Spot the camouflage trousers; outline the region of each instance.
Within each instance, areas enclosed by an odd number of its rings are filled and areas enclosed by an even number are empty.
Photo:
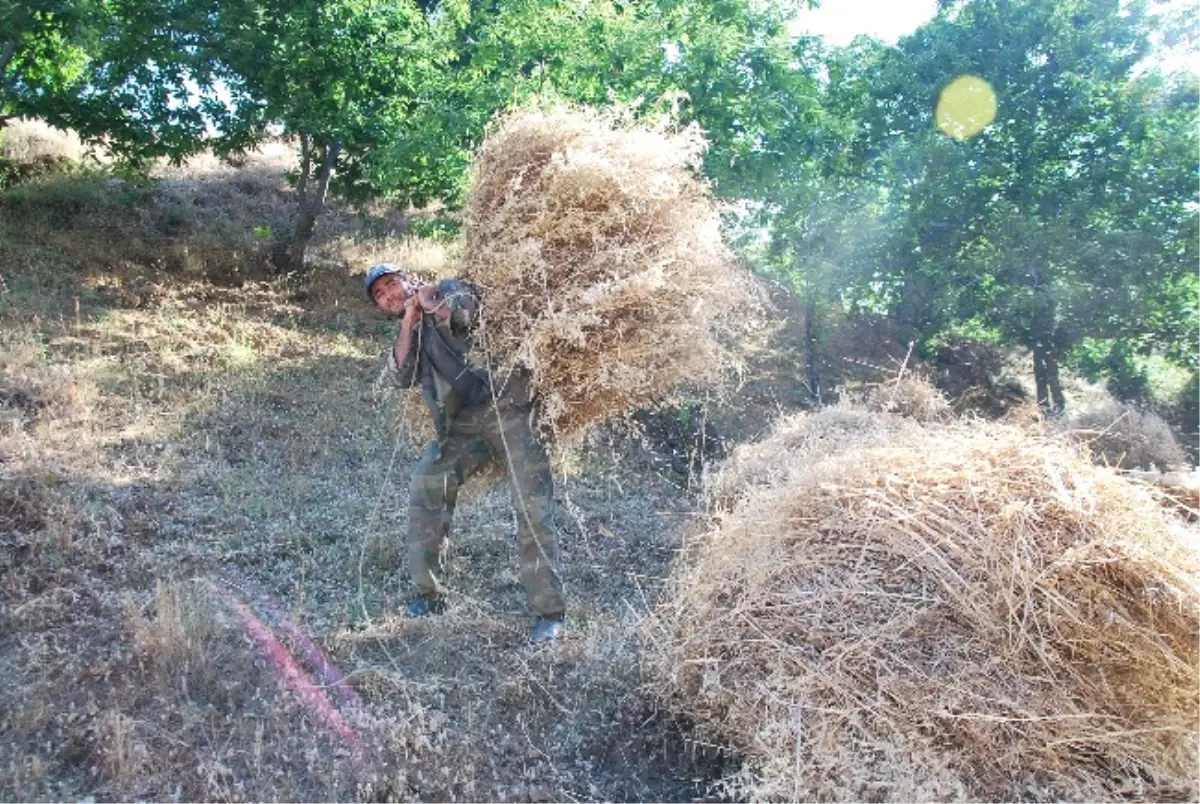
[[[520,575],[529,607],[538,615],[563,615],[566,605],[559,573],[558,547],[553,527],[554,502],[552,477],[547,453],[535,436],[530,424],[530,407],[513,404],[502,398],[495,408],[490,402],[465,408],[451,421],[447,435],[430,443],[412,474],[409,510],[409,570],[421,594],[444,595],[445,557],[458,491],[461,485],[496,459],[505,465],[516,515]]]

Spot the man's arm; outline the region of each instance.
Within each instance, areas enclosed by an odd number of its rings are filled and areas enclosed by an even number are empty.
[[[390,364],[400,375],[396,378],[398,385],[410,387],[415,384],[419,356],[417,352],[415,331],[421,319],[423,307],[414,297],[406,306],[404,318],[402,320],[400,334],[393,346]]]

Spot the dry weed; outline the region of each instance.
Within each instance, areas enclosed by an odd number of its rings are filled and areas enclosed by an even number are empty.
[[[136,722],[120,712],[114,710],[104,713],[100,726],[99,745],[106,773],[119,784],[126,786],[132,785],[141,773],[148,758],[147,747],[136,739]]]
[[[446,278],[454,274],[452,249],[441,243],[404,236],[383,238],[346,235],[331,241],[328,245],[329,251],[336,253],[341,261],[356,273],[361,273],[370,265],[382,262],[398,263],[424,277]]]
[[[1087,445],[1097,461],[1116,467],[1167,472],[1179,470],[1188,465],[1186,453],[1176,440],[1169,425],[1160,417],[1152,412],[1118,402],[1110,397],[1075,413],[1060,428],[1069,436]]]
[[[1158,492],[1165,507],[1192,521],[1200,519],[1200,468],[1189,471],[1162,472],[1155,470],[1128,470],[1122,473],[1126,477],[1146,483]]]
[[[1011,407],[998,421],[1003,424],[1016,428],[1032,436],[1043,436],[1047,434],[1048,427],[1045,415],[1038,403],[1031,398],[1025,402]]]
[[[79,163],[90,151],[73,131],[55,128],[40,120],[21,118],[6,122],[0,134],[0,157],[22,165],[72,163]]]
[[[943,393],[924,377],[903,376],[871,388],[862,404],[866,409],[886,413],[892,413],[914,419],[920,422],[933,422],[947,419],[951,414],[951,406]]]
[[[649,624],[663,695],[697,723],[702,735],[742,750],[749,759],[735,795],[770,800],[927,800],[951,798],[1104,800],[1196,797],[1198,686],[1198,542],[1143,489],[1058,444],[999,425],[958,425],[887,432],[886,438],[849,438],[821,457],[791,451],[787,442],[820,420],[810,416],[757,446],[761,464],[787,464],[788,470],[765,481],[749,473],[737,506],[697,542],[675,573],[673,591]]]
[[[38,486],[31,477],[4,473],[0,477],[0,531],[8,537],[14,537],[18,534],[31,534],[42,530],[46,525],[46,505]]]
[[[145,615],[132,605],[127,606],[128,625],[132,633],[135,650],[164,670],[183,673],[188,667],[204,660],[204,644],[212,639],[218,629],[211,603],[196,585],[158,579],[155,584],[153,614]]]
[[[29,428],[45,422],[81,422],[88,418],[91,405],[88,395],[69,368],[61,366],[44,367],[40,370],[20,369],[6,370],[0,365],[0,417],[7,412],[14,423]]]

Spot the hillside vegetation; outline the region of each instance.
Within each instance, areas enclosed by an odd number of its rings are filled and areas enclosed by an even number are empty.
[[[686,538],[705,531],[710,511],[702,477],[734,445],[764,435],[777,415],[813,405],[802,380],[799,302],[784,288],[773,292],[778,334],[750,360],[744,383],[720,400],[691,395],[590,434],[582,449],[560,458],[556,477],[571,620],[565,639],[546,647],[530,648],[506,492],[478,485],[458,509],[450,564],[455,606],[443,620],[414,622],[400,616],[410,591],[402,556],[409,467],[423,448],[421,405],[387,385],[384,356],[396,329],[364,300],[360,274],[370,261],[398,260],[435,275],[455,271],[454,243],[413,233],[435,230],[435,216],[376,204],[358,212],[335,205],[322,217],[306,268],[280,275],[271,259],[272,233],[288,228],[292,204],[283,177],[293,153],[281,142],[230,164],[207,156],[134,182],[95,166],[21,179],[0,196],[0,667],[0,798],[7,800],[686,800],[715,794],[754,751],[695,719],[703,709],[673,707],[646,649],[648,615],[669,593],[667,579]],[[932,420],[986,410],[1045,432],[1035,405],[1020,400],[1032,383],[994,352],[995,368],[945,398],[909,374],[938,378],[948,388],[969,375],[949,360],[921,364],[884,318],[836,331],[828,348],[846,345],[825,381],[870,412]],[[1127,469],[1136,444],[1145,482],[1187,474],[1186,457],[1160,418],[1117,413],[1068,426],[1074,439],[1097,444],[1098,459]],[[1183,529],[1196,510],[1184,478],[1162,508]],[[1112,405],[1106,394],[1080,381],[1068,392]]]
[[[570,638],[542,652],[526,647],[527,616],[512,550],[507,496],[478,489],[475,502],[461,505],[451,566],[457,606],[436,628],[398,616],[409,593],[401,559],[409,466],[420,453],[418,404],[379,381],[392,324],[373,312],[346,266],[386,257],[437,271],[444,259],[442,246],[406,237],[404,218],[337,216],[317,247],[331,262],[307,275],[266,278],[253,246],[253,227],[280,210],[282,172],[252,160],[239,170],[210,162],[141,187],[96,175],[56,176],[7,194],[3,206],[0,383],[0,512],[4,585],[1,795],[6,799],[490,799],[667,799],[692,796],[708,762],[642,693],[632,625],[653,597],[695,504],[678,482],[644,470],[628,441],[596,442],[578,473],[560,479],[567,575],[574,604]],[[234,600],[281,611],[339,667],[365,702],[355,749],[297,697],[245,628]]]

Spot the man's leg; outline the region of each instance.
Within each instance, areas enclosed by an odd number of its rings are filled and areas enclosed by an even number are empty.
[[[517,521],[517,539],[521,578],[530,608],[541,617],[560,617],[565,613],[566,603],[559,572],[558,549],[553,520],[555,505],[553,498],[553,482],[547,453],[530,427],[530,411],[527,407],[500,405],[497,426],[491,428],[487,438],[496,459],[504,463],[508,472]]]
[[[457,438],[452,435],[441,446],[436,440],[430,444],[413,471],[410,489],[409,516],[409,548],[408,561],[411,576],[420,595],[438,599],[447,592],[443,582],[445,571],[444,562],[458,490],[462,482],[491,462],[491,455],[487,442],[477,438]]]

